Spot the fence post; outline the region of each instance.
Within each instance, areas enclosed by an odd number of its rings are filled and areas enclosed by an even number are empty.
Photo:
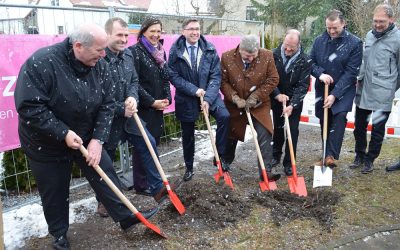
[[[0,195],[0,250],[6,249],[4,247],[4,238],[3,221],[3,207],[1,197]]]
[[[108,7],[109,14],[109,18],[111,18],[115,16],[115,9],[112,7]]]

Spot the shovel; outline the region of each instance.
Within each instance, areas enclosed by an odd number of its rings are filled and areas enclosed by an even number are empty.
[[[256,148],[258,158],[261,168],[262,173],[263,181],[260,181],[259,184],[261,191],[264,192],[265,190],[269,190],[269,191],[277,189],[277,187],[275,181],[268,181],[268,178],[265,167],[260,148],[258,142],[257,138],[257,134],[254,128],[254,127],[250,113],[246,108],[246,113],[247,117],[251,130]]]
[[[110,188],[118,197],[122,202],[144,225],[152,230],[161,236],[165,238],[167,238],[165,234],[155,225],[149,222],[132,204],[115,185],[111,180],[104,172],[100,167],[101,166],[97,165],[92,167],[95,169],[95,170],[106,183]],[[87,157],[88,153],[87,149],[82,145],[79,148],[84,157]]]
[[[326,148],[327,139],[328,113],[328,108],[324,108],[324,112],[323,131],[323,149],[322,162],[322,166],[319,166],[315,165],[314,167],[314,171],[313,188],[323,186],[332,186],[332,169],[328,167],[325,166]],[[324,101],[328,97],[329,85],[325,84],[324,95]]]
[[[207,112],[203,110],[203,114],[206,122],[207,128],[209,133],[212,146],[214,154],[216,159],[216,163],[218,168],[218,171],[215,175],[214,173],[214,177],[217,183],[218,183],[221,177],[224,177],[225,184],[229,186],[233,189],[233,185],[232,180],[228,172],[223,172],[221,163],[218,152],[216,146],[215,141],[211,128],[210,123]],[[203,96],[200,96],[201,104],[203,104],[204,100],[203,101]]]
[[[285,117],[286,129],[287,136],[290,155],[292,167],[292,176],[287,176],[288,183],[290,190],[291,193],[295,193],[299,195],[300,196],[307,196],[307,191],[304,179],[304,177],[300,176],[297,175],[296,163],[294,153],[293,144],[292,140],[290,127],[288,115],[285,112],[284,117]],[[284,110],[286,108],[286,104],[284,101],[283,106]]]
[[[163,182],[168,192],[168,194],[172,203],[180,214],[186,213],[185,212],[185,208],[182,203],[179,199],[178,197],[173,191],[170,186],[168,181],[162,168],[158,158],[151,144],[137,113],[134,113],[133,116],[144,139],[146,143],[148,149],[151,154],[151,155],[159,173],[160,173]]]

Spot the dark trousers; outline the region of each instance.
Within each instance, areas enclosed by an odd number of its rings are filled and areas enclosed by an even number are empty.
[[[362,109],[356,106],[355,121],[355,128],[353,133],[355,138],[355,151],[358,155],[364,159],[372,162],[379,156],[381,149],[385,133],[385,126],[391,112],[374,111]],[[367,144],[367,129],[369,121],[371,117],[372,112],[372,125],[371,138],[368,147],[368,152],[366,152]]]
[[[135,150],[135,154],[133,156],[133,161],[135,161],[133,165],[133,175],[134,185],[135,189],[140,190],[146,189],[148,186],[153,195],[157,194],[163,186],[162,180],[155,163],[150,153],[143,137],[138,135],[128,134],[127,139],[130,144],[134,146]],[[155,139],[145,127],[145,131],[149,139],[151,146],[154,150],[158,159],[158,153]]]
[[[346,115],[347,117],[347,112],[340,112],[334,115],[332,114],[331,109],[328,109],[328,119],[327,134],[326,153],[325,157],[328,156],[333,156],[334,159],[338,160],[340,155],[342,144],[346,126],[347,120]],[[321,137],[323,140],[323,122],[324,120],[323,117],[320,119],[321,133]]]
[[[216,145],[219,156],[224,159],[225,155],[225,147],[227,138],[229,131],[230,116],[229,113],[225,107],[218,107],[213,111],[210,110],[210,114],[215,118],[217,123],[216,136]],[[195,131],[195,122],[185,122],[181,121],[182,135],[182,140],[183,150],[185,165],[187,170],[193,170],[193,166],[195,146],[194,129]]]
[[[43,207],[45,218],[48,225],[48,229],[51,235],[58,237],[66,233],[69,227],[69,187],[73,161],[80,167],[84,175],[93,189],[100,202],[104,204],[109,214],[114,221],[120,221],[129,217],[132,213],[119,199],[114,193],[100,177],[93,167],[87,165],[85,159],[78,150],[73,153],[73,160],[69,161],[58,161],[50,162],[39,161],[29,158],[28,161],[37,184]],[[103,150],[100,163],[100,167],[117,187],[120,189],[119,180],[113,167],[111,159],[105,150]]]
[[[271,144],[272,140],[272,136],[270,132],[260,123],[252,116],[252,120],[257,134],[257,139],[261,152],[265,167],[269,164],[270,164],[272,157],[272,146]],[[238,140],[230,138],[229,138],[226,145],[226,154],[225,159],[228,163],[232,163],[235,157],[235,152],[237,145]],[[260,178],[262,177],[261,166],[257,160],[258,163]],[[256,152],[255,149],[254,152]]]
[[[282,115],[283,108],[281,103],[274,100],[272,105],[273,115],[274,128],[273,143],[273,158],[280,162],[281,157],[283,152],[282,151],[283,146],[285,142],[285,132],[284,128],[285,124],[285,119]],[[302,109],[302,102],[300,107],[296,109],[293,109],[292,113],[289,117],[289,122],[294,152],[295,157],[296,155],[296,151],[298,139],[299,131],[299,125]],[[283,166],[287,167],[291,167],[291,162],[288,142],[286,139],[285,149],[285,153],[283,161]]]

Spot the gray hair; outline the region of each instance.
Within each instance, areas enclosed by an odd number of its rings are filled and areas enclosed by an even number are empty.
[[[380,10],[383,10],[388,17],[391,18],[394,16],[394,12],[392,7],[388,4],[380,4],[375,7],[374,12],[375,13]]]
[[[87,26],[82,26],[82,27],[75,29],[69,36],[69,42],[72,44],[79,42],[85,47],[90,47],[93,43],[95,39],[94,35],[93,34],[90,29],[87,29]]]
[[[243,50],[250,53],[253,53],[260,49],[260,44],[259,39],[260,38],[255,35],[247,35],[242,37],[240,42],[239,49]]]

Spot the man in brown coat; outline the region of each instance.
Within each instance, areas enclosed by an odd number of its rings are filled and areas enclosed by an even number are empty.
[[[279,80],[279,76],[275,66],[272,52],[268,50],[260,48],[259,43],[259,38],[254,35],[247,35],[242,38],[238,47],[223,54],[221,62],[222,66],[222,77],[221,90],[224,95],[224,102],[230,114],[230,124],[231,128],[226,150],[226,159],[230,164],[235,156],[235,151],[238,140],[243,141],[245,134],[247,122],[246,109],[250,111],[252,119],[257,135],[258,142],[260,146],[262,156],[267,169],[268,178],[272,180],[280,179],[280,175],[271,175],[272,141],[273,128],[270,113],[271,104],[269,96],[278,84]],[[262,179],[261,170],[260,177]]]

